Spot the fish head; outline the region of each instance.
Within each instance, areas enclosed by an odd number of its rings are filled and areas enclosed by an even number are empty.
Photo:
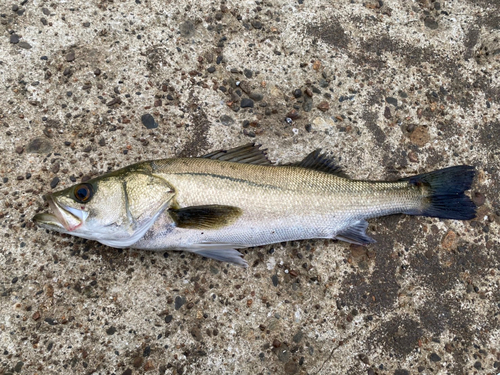
[[[174,189],[163,179],[153,175],[146,170],[132,166],[70,187],[60,191],[46,195],[45,199],[48,203],[50,211],[35,215],[34,220],[41,227],[63,233],[98,241],[109,246],[121,248],[130,246],[142,238],[158,217],[166,208],[174,195]]]

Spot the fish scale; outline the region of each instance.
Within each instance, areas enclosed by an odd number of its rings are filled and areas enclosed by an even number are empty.
[[[260,208],[275,212],[277,207],[281,210],[291,208],[300,213],[308,211],[313,204],[322,210],[329,213],[343,211],[361,212],[370,216],[395,210],[405,210],[418,207],[425,192],[405,182],[374,182],[350,180],[326,173],[297,167],[259,166],[200,159],[182,159],[159,164],[153,168],[153,173],[163,178],[176,187],[176,199],[182,204],[188,206],[209,203],[212,199],[214,204],[233,204],[248,201]],[[258,200],[254,199],[255,195],[263,196]],[[210,169],[210,173],[202,172]],[[283,208],[283,202],[288,203]],[[251,210],[252,206],[244,208]]]

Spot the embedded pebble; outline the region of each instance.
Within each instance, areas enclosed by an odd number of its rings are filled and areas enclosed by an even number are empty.
[[[221,123],[224,125],[228,126],[234,123],[234,119],[231,117],[227,115],[222,115],[220,118]]]
[[[293,337],[293,341],[296,343],[299,343],[302,339],[304,335],[305,334],[301,331],[297,332]]]
[[[151,129],[156,128],[158,127],[158,123],[157,123],[152,115],[148,113],[145,114],[141,116],[141,120],[143,124],[147,129]]]
[[[33,47],[30,44],[24,41],[20,42],[19,41],[18,46],[21,48],[26,49],[30,49]]]
[[[251,93],[251,88],[250,84],[246,81],[240,81],[239,85],[238,85],[241,89],[244,92],[248,95],[252,94]]]
[[[328,111],[330,107],[328,102],[326,101],[322,101],[322,102],[318,104],[317,108],[323,112],[324,112]]]
[[[457,237],[455,232],[451,230],[449,230],[443,238],[441,244],[444,249],[449,250],[454,246],[456,240],[456,236]]]
[[[60,181],[61,180],[57,177],[54,177],[51,181],[50,183],[50,187],[53,189],[57,186]]]
[[[139,356],[133,359],[133,366],[136,368],[142,367],[141,366],[144,360],[143,357]]]
[[[421,147],[428,143],[430,140],[430,135],[428,130],[427,127],[423,126],[419,126],[414,129],[414,131],[410,134],[410,138],[411,142]]]
[[[289,111],[286,115],[286,117],[292,119],[290,120],[295,120],[299,118],[300,116],[300,115],[297,110],[294,109],[294,110]]]
[[[425,26],[430,29],[433,30],[437,29],[439,26],[438,22],[432,17],[429,16],[425,18],[424,21]]]
[[[252,93],[248,95],[250,96],[249,97],[253,100],[257,102],[261,101],[263,99],[263,95],[259,93]]]
[[[411,151],[408,154],[408,159],[412,162],[414,163],[418,162],[419,159],[417,154],[415,152]]]
[[[14,368],[14,371],[17,373],[21,373],[23,365],[24,365],[24,362],[20,361],[18,362],[17,362]]]
[[[389,107],[386,106],[384,110],[384,117],[387,119],[391,119],[392,117],[391,111]]]
[[[312,110],[313,106],[313,99],[309,96],[305,96],[302,104],[302,108],[305,112],[309,112]]]
[[[251,22],[252,26],[256,29],[261,29],[262,27],[262,23],[260,21],[256,20],[255,20]]]
[[[246,98],[243,98],[240,104],[241,108],[253,108],[254,106],[254,101],[250,99]]]
[[[393,104],[391,105],[397,106],[398,102],[398,100],[396,98],[392,97],[386,97],[386,102],[389,104]]]
[[[71,62],[75,60],[75,53],[76,52],[73,51],[69,52],[66,56],[66,60],[67,62]]]
[[[175,299],[175,307],[174,305],[175,310],[178,310],[185,304],[186,300],[184,297],[178,296]]]
[[[10,42],[11,44],[15,44],[19,43],[20,37],[16,34],[12,34],[10,37]]]
[[[271,280],[273,284],[273,286],[277,287],[279,283],[279,280],[277,275],[276,274],[272,276],[271,279]]]
[[[320,88],[321,87],[325,88],[328,87],[329,84],[328,81],[323,78],[322,77],[319,81]]]
[[[434,352],[430,354],[429,358],[431,362],[437,362],[441,361],[441,357]]]

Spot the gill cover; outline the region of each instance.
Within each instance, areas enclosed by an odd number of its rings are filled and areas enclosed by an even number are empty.
[[[158,217],[166,208],[175,193],[171,185],[163,179],[152,174],[151,169],[147,163],[139,163],[101,176],[52,194],[48,196],[51,213],[38,214],[35,219],[42,227],[97,241],[112,247],[127,247],[141,239]]]

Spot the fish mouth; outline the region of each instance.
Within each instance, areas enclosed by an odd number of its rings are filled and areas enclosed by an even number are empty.
[[[77,209],[58,203],[50,193],[46,197],[51,212],[39,213],[34,216],[33,220],[43,227],[50,229],[69,232],[73,231],[82,225],[89,213]]]

